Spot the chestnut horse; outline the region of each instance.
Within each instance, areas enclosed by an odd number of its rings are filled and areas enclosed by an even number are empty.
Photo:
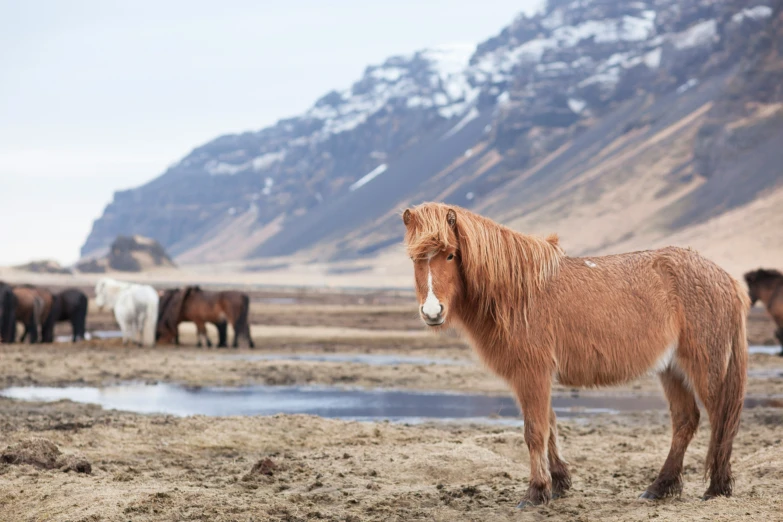
[[[519,233],[461,208],[429,202],[403,212],[406,248],[413,262],[421,319],[436,330],[453,324],[464,333],[487,366],[506,381],[514,392],[524,418],[525,439],[530,455],[530,478],[527,492],[519,507],[544,503],[564,493],[571,485],[570,473],[558,447],[556,417],[550,403],[553,379],[568,387],[592,387],[622,384],[650,372],[658,373],[670,406],[673,432],[671,450],[655,481],[644,492],[641,498],[656,499],[682,492],[683,456],[699,424],[698,394],[710,417],[711,433],[705,472],[711,480],[703,498],[732,495],[733,482],[730,460],[734,438],[738,430],[745,392],[747,359],[746,318],[750,300],[738,281],[694,251],[675,247],[614,255],[584,258],[566,256],[554,235],[544,239]]]
[[[51,292],[47,290],[30,285],[21,285],[13,287],[13,291],[17,299],[16,316],[17,321],[22,322],[25,329],[19,341],[24,342],[29,335],[30,343],[35,343],[42,342],[42,336],[44,324],[50,312],[53,299]]]
[[[783,273],[773,269],[759,269],[744,274],[744,278],[749,288],[749,294],[751,301],[751,306],[760,300],[765,306],[768,312],[777,325],[776,336],[781,344],[781,351],[778,355],[783,356]]]
[[[231,324],[235,330],[233,347],[238,347],[239,336],[245,336],[251,348],[255,347],[249,332],[248,316],[249,312],[249,299],[247,295],[236,291],[226,291],[220,292],[206,291],[197,286],[190,286],[183,289],[168,290],[162,293],[161,298],[162,307],[158,322],[157,337],[162,342],[174,342],[179,345],[177,326],[180,322],[191,321],[196,324],[198,337],[198,346],[202,347],[202,338],[204,338],[208,347],[213,346],[206,332],[206,323],[215,324],[219,334],[218,347],[227,347],[227,324]]]

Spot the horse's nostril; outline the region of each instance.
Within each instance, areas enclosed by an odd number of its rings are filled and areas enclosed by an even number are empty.
[[[439,304],[440,310],[439,315],[443,315],[442,314],[444,310],[444,308],[442,304]]]

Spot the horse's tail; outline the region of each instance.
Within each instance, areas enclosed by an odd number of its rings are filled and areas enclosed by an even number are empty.
[[[746,320],[750,307],[750,300],[746,292],[732,279],[737,297],[732,327],[733,332],[727,368],[721,385],[718,389],[715,406],[710,418],[712,435],[707,453],[705,474],[709,473],[712,482],[718,489],[711,493],[719,495],[730,495],[733,487],[733,478],[731,474],[730,461],[733,440],[738,431],[743,407],[746,385],[748,356],[746,326]]]
[[[159,302],[159,298],[156,291],[154,293],[154,299],[149,299],[146,305],[146,317],[142,334],[143,340],[143,344],[146,346],[155,346],[157,323]]]
[[[252,343],[249,328],[249,323],[248,319],[249,313],[249,296],[243,293],[241,296],[241,304],[238,318],[235,324],[235,336],[243,335],[247,337],[248,341]]]

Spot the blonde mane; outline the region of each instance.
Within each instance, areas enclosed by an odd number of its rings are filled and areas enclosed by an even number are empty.
[[[455,247],[459,254],[467,292],[466,298],[476,307],[475,311],[491,317],[508,332],[518,325],[518,320],[526,321],[526,310],[544,283],[558,272],[560,260],[566,255],[558,244],[557,235],[551,235],[545,239],[516,232],[491,220],[462,208],[438,203],[425,203],[412,209],[412,218],[404,239],[408,253],[414,259],[421,259],[433,252]],[[450,226],[448,218],[450,209],[456,216],[455,227]]]

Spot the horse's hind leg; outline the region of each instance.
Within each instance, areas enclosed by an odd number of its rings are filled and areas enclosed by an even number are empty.
[[[647,488],[640,498],[649,499],[658,499],[673,495],[679,495],[682,490],[682,470],[684,456],[688,446],[697,430],[700,417],[699,411],[694,394],[688,387],[679,374],[670,369],[660,374],[660,378],[666,396],[669,402],[673,434],[671,447],[667,458],[655,481]]]
[[[529,505],[536,505],[548,503],[552,496],[552,479],[550,474],[547,448],[550,440],[551,379],[546,371],[527,374],[524,378],[516,378],[510,383],[515,391],[521,407],[524,419],[524,429],[525,441],[529,449],[530,463],[530,476],[528,489],[524,499],[516,507],[523,508]]]
[[[553,494],[552,498],[556,498],[560,496],[571,487],[571,477],[565,461],[561,458],[557,441],[558,435],[556,416],[554,411],[550,406],[549,423],[548,458],[549,466],[552,482],[552,490]]]

